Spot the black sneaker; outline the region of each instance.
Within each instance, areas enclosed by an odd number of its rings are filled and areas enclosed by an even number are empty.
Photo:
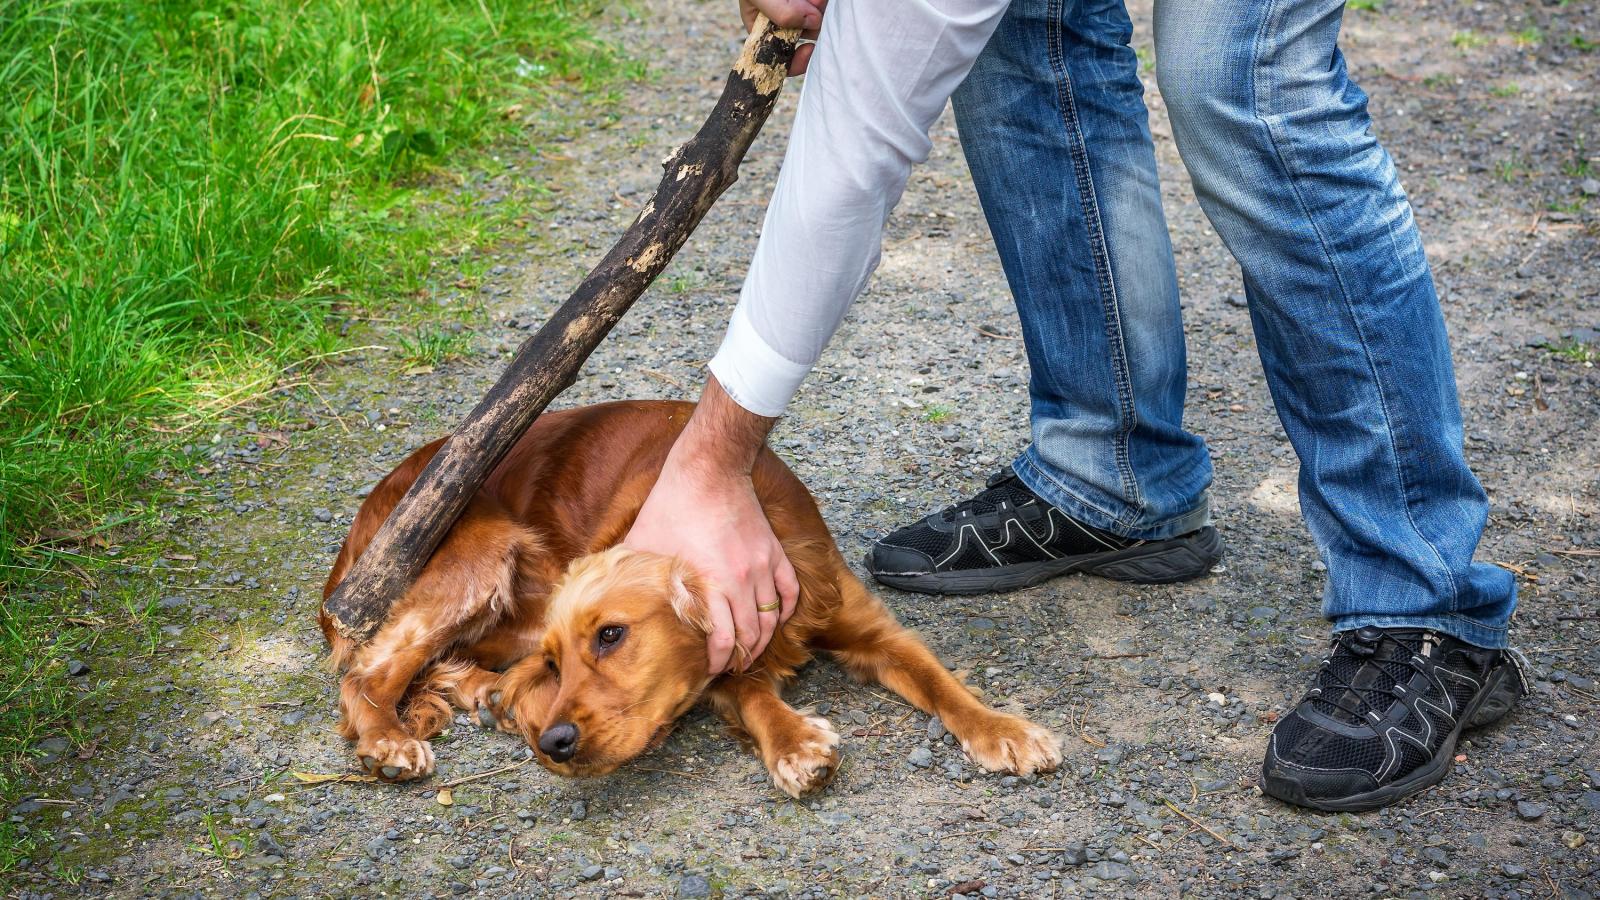
[[[1457,741],[1463,729],[1486,725],[1502,718],[1528,689],[1518,652],[1484,649],[1429,630],[1364,628],[1335,634],[1331,649],[1304,700],[1274,728],[1264,761],[1262,791],[1287,802],[1326,811],[1366,811],[1389,805],[1440,781],[1448,773]]]
[[[940,594],[970,594],[1020,589],[1066,573],[1080,572],[1122,581],[1153,584],[1187,580],[1206,574],[1222,557],[1222,543],[1215,529],[1209,526],[1172,539],[1153,541],[1128,539],[1082,524],[1035,495],[1008,469],[990,478],[987,488],[972,498],[898,530],[876,542],[867,554],[866,569],[881,583],[906,590]]]

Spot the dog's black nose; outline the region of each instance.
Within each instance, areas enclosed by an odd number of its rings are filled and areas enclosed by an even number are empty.
[[[538,741],[538,748],[557,763],[566,762],[574,756],[578,747],[579,733],[578,728],[570,722],[561,722],[553,725],[543,731]]]

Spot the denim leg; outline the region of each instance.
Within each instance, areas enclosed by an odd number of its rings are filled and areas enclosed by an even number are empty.
[[[1445,327],[1416,225],[1391,160],[1372,134],[1365,96],[1349,78],[1337,44],[1344,0],[1156,0],[1157,72],[1181,154],[1206,214],[1240,263],[1259,350],[1279,416],[1299,456],[1301,509],[1329,571],[1323,611],[1339,630],[1369,625],[1431,627],[1482,647],[1503,648],[1516,593],[1511,573],[1472,559],[1488,514],[1485,494],[1463,459],[1462,426]]]
[[[1135,53],[1128,44],[1133,30],[1122,0],[1015,0],[953,101],[964,150],[1019,313],[1031,370],[1032,444],[1013,465],[1019,477],[1035,492],[1084,522],[1128,536],[1155,540],[1191,531],[1207,523],[1211,464],[1204,443],[1182,427],[1186,364],[1176,279]]]

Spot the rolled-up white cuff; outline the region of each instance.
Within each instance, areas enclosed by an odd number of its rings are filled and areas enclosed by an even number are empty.
[[[723,341],[708,367],[726,393],[743,408],[757,415],[775,418],[781,415],[812,367],[795,362],[783,356],[762,337],[745,314],[744,304],[740,303],[735,308]]]

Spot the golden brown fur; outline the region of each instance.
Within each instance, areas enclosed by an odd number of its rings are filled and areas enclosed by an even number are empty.
[[[778,692],[817,649],[830,652],[857,677],[882,683],[925,711],[939,715],[976,763],[992,771],[1028,772],[1052,768],[1061,760],[1055,737],[1023,719],[990,710],[965,689],[846,567],[808,491],[770,450],[763,449],[752,474],[757,495],[797,574],[801,592],[795,612],[746,673],[707,678],[706,617],[698,576],[676,559],[619,548],[693,405],[667,402],[618,402],[547,414],[539,419],[489,479],[372,640],[355,646],[339,636],[324,613],[320,618],[341,682],[341,728],[368,769],[391,781],[422,777],[433,770],[431,739],[459,708],[481,722],[524,737],[548,769],[570,776],[602,775],[655,746],[694,703],[706,696],[735,729],[748,736],[780,789],[796,797],[822,787],[837,769],[839,737],[825,720],[793,710]],[[364,501],[323,591],[330,594],[442,442],[436,441],[411,454]],[[539,747],[541,735],[558,723],[576,728],[576,750],[560,761]]]

